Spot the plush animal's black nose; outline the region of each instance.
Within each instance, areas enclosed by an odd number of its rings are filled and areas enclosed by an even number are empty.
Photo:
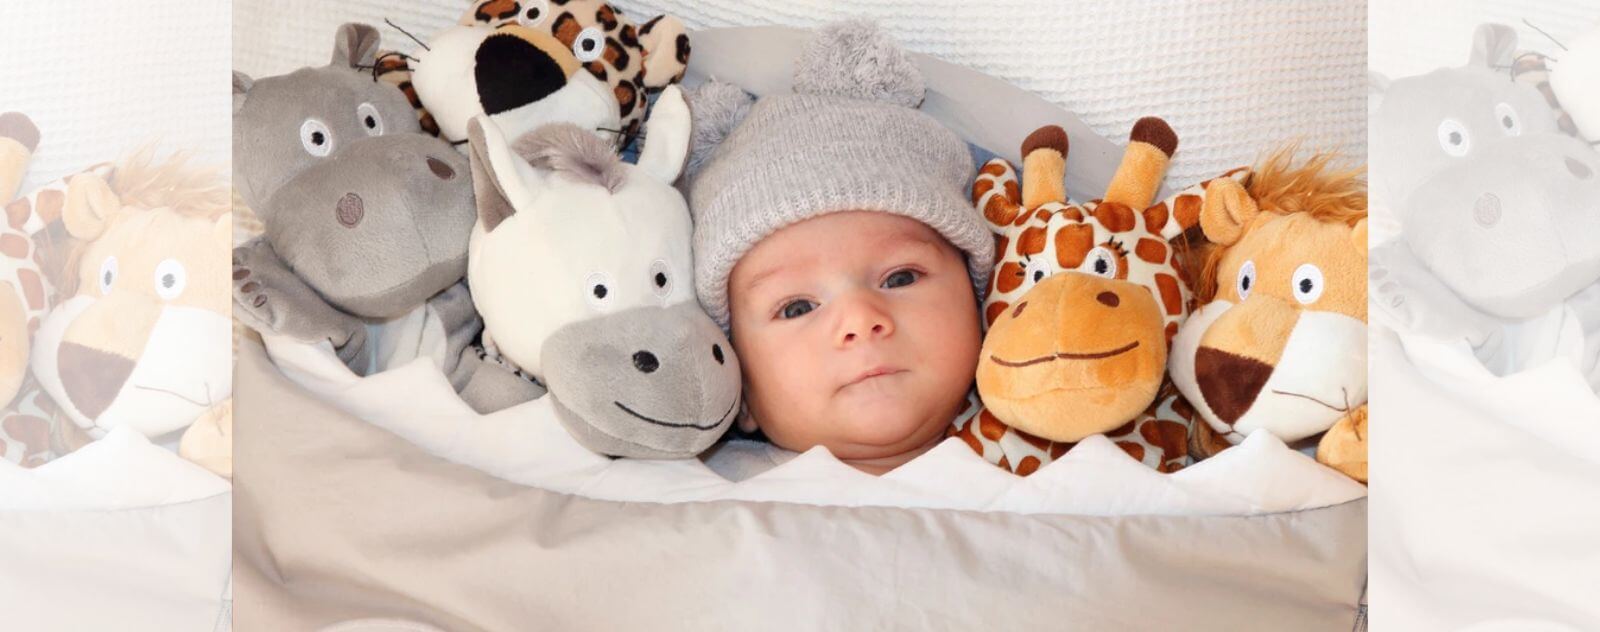
[[[725,360],[723,352],[719,344],[714,344],[712,348],[712,353],[715,360],[718,364],[724,364]]]
[[[647,374],[654,372],[659,368],[659,361],[655,355],[647,351],[640,351],[635,353],[632,357],[635,368],[640,371]]]
[[[1579,179],[1588,179],[1593,176],[1593,171],[1585,164],[1571,157],[1566,157],[1565,163],[1569,172]]]
[[[567,78],[560,65],[545,52],[531,42],[513,34],[497,33],[485,38],[475,53],[475,79],[480,103],[487,114],[492,115],[511,110],[540,100],[566,86]]]

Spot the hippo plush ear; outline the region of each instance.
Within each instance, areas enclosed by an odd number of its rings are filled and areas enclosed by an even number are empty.
[[[691,123],[689,110],[681,91],[675,84],[665,88],[652,109],[646,124],[646,139],[637,163],[639,168],[658,180],[670,185],[676,180],[682,171],[689,147]]]
[[[63,214],[63,221],[69,233],[75,238],[87,241],[97,239],[104,230],[108,218],[120,208],[120,200],[107,183],[99,174],[91,172],[74,176],[69,180]]]
[[[1484,66],[1498,71],[1511,65],[1518,38],[1514,29],[1504,24],[1483,24],[1478,27],[1475,33],[1473,47],[1469,63],[1472,66]]]
[[[335,45],[330,64],[336,66],[345,66],[351,68],[370,67],[375,64],[377,51],[380,44],[380,36],[376,28],[366,24],[348,23],[339,27],[335,39]]]
[[[248,97],[248,93],[253,86],[253,80],[247,75],[238,71],[233,71],[232,76],[232,105],[233,113],[237,115],[244,105]]]

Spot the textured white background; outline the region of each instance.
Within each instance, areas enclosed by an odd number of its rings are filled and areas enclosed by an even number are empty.
[[[1487,21],[1512,25],[1519,33],[1519,49],[1540,51],[1559,57],[1560,49],[1547,38],[1525,24],[1524,19],[1559,40],[1567,41],[1600,25],[1600,3],[1595,0],[1374,0],[1370,7],[1370,62],[1373,69],[1393,77],[1421,74],[1440,67],[1465,65],[1470,52],[1473,33],[1477,26]]]
[[[779,24],[805,27],[848,17],[875,18],[910,48],[1011,81],[1079,115],[1096,132],[1121,142],[1137,118],[1157,114],[1172,123],[1182,141],[1168,181],[1181,185],[1248,162],[1276,143],[1302,137],[1310,147],[1340,150],[1362,161],[1365,157],[1366,4],[1365,0],[1213,0],[1181,3],[1162,0],[991,0],[983,2],[960,0],[612,0],[626,14],[639,21],[661,13],[677,14],[690,28]],[[464,0],[350,0],[343,2],[235,0],[235,67],[252,74],[275,74],[327,60],[335,27],[346,20],[380,24],[384,16],[424,38],[456,19],[468,3]],[[414,46],[384,25],[384,40],[408,51]]]
[[[0,0],[0,111],[18,110],[31,116],[41,129],[42,140],[23,187],[23,192],[97,162],[112,160],[141,145],[154,142],[164,151],[187,149],[196,153],[196,163],[226,166],[231,154],[231,110],[228,31],[231,12],[229,2],[182,0],[87,0],[69,3],[58,0]]]

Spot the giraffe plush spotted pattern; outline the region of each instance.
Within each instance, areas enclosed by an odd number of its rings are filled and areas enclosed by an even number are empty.
[[[1196,226],[1209,180],[1150,206],[1178,140],[1167,123],[1153,117],[1135,124],[1127,150],[1104,199],[1079,205],[1068,202],[1063,181],[1068,144],[1065,131],[1055,126],[1042,127],[1023,141],[1023,180],[1020,187],[1013,167],[1003,159],[992,160],[981,169],[972,196],[998,237],[995,273],[984,302],[984,322],[988,330],[976,375],[985,410],[973,418],[956,422],[951,431],[988,460],[1024,476],[1064,454],[1074,443],[1090,435],[1104,433],[1135,458],[1161,471],[1172,472],[1187,465],[1194,410],[1164,383],[1167,350],[1182,321],[1192,308],[1188,276],[1184,271],[1186,231]],[[1244,180],[1249,172],[1240,168],[1223,176]]]

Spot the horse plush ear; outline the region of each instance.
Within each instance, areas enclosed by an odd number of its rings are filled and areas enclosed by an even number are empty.
[[[491,134],[494,141],[504,141],[499,135],[497,126],[481,115],[468,121],[468,136],[470,167],[479,219],[487,232],[491,232],[504,220],[515,214],[515,210],[502,186],[499,176],[506,162],[497,165],[493,153],[505,153],[504,142],[497,142],[498,147],[491,147]],[[515,169],[506,169],[507,174],[515,176]]]
[[[637,163],[638,167],[656,179],[669,185],[678,179],[688,152],[691,126],[690,112],[681,91],[677,85],[670,85],[662,91],[650,113],[646,125],[646,139]]]
[[[1200,214],[1200,224],[1206,237],[1214,243],[1226,246],[1234,244],[1242,237],[1246,227],[1260,212],[1256,202],[1250,197],[1243,184],[1231,178],[1219,178],[1208,186]]]
[[[380,44],[380,36],[376,28],[370,25],[357,23],[347,23],[340,26],[335,36],[335,45],[330,64],[336,66],[342,65],[355,69],[372,67],[376,61],[376,54]]]
[[[74,176],[69,180],[63,214],[63,221],[68,231],[73,237],[86,241],[96,239],[104,232],[107,221],[121,206],[120,200],[100,174],[90,172]]]

